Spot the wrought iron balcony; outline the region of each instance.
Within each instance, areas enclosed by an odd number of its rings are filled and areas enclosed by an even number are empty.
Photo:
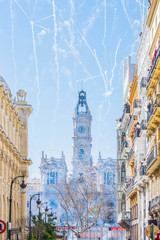
[[[147,165],[143,165],[140,169],[140,176],[147,175],[146,166]]]
[[[149,212],[154,212],[152,211],[157,212],[160,210],[160,195],[158,196],[157,196],[153,199],[150,201],[149,202],[149,207],[148,208]]]
[[[140,129],[136,129],[136,131],[134,133],[134,139],[140,136]]]
[[[160,55],[160,45],[156,54],[156,56],[153,61],[152,66],[152,68],[150,69],[147,81],[147,87],[148,89],[150,79],[151,79],[152,74],[154,70],[158,59],[159,59]]]
[[[141,100],[137,99],[135,99],[133,103],[133,108],[141,108]]]
[[[148,107],[147,118],[147,124],[149,122],[150,118],[151,117],[153,113],[153,109],[154,105],[152,104],[150,104],[146,107]]]
[[[140,131],[148,129],[147,128],[147,124],[146,120],[142,120],[140,126]]]
[[[132,131],[131,130],[133,126],[133,124],[136,120],[137,122],[137,116],[133,114],[129,122],[128,129],[128,131]]]
[[[134,184],[134,179],[133,177],[130,181],[129,185],[127,187],[127,195],[130,193],[133,188]]]
[[[130,161],[131,157],[132,157],[134,152],[132,148],[131,149],[128,155],[128,161]]]
[[[149,166],[154,159],[155,153],[154,155],[154,151],[153,149],[147,158],[147,168]]]
[[[142,88],[146,88],[147,84],[147,82],[148,78],[146,77],[142,77],[140,84],[140,90]]]

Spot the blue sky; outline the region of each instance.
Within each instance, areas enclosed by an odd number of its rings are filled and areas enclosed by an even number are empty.
[[[72,115],[78,99],[78,92],[83,88],[87,93],[87,101],[93,118],[92,125],[92,153],[94,164],[97,160],[99,151],[101,151],[102,157],[111,157],[116,158],[116,119],[122,115],[123,60],[125,56],[131,55],[134,63],[136,63],[136,53],[138,45],[139,37],[149,4],[148,1],[141,0],[55,0],[0,0],[0,73],[7,82],[14,96],[16,95],[16,91],[20,89],[27,91],[27,102],[33,106],[33,112],[30,117],[29,122],[29,156],[32,160],[33,164],[30,168],[30,177],[39,176],[39,167],[42,149],[49,156],[60,157],[63,149],[69,169],[71,168],[72,150],[72,135],[73,131],[72,122]]]

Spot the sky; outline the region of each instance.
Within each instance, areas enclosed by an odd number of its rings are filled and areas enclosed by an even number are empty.
[[[14,98],[18,89],[24,89],[27,93],[27,102],[32,105],[33,111],[29,118],[29,156],[33,163],[30,169],[30,178],[39,177],[39,168],[42,150],[50,157],[61,157],[61,151],[63,150],[69,171],[72,167],[71,163],[73,150],[72,147],[73,125],[72,116],[78,100],[78,92],[83,88],[87,95],[87,102],[92,115],[92,155],[94,164],[96,164],[99,151],[104,158],[110,157],[116,158],[117,145],[116,130],[116,119],[121,117],[123,109],[123,63],[124,57],[132,56],[132,63],[136,63],[136,53],[139,41],[139,34],[145,21],[149,4],[147,0],[0,0],[0,73],[7,82]]]

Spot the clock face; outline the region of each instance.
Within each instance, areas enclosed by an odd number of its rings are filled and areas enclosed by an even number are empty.
[[[85,131],[86,130],[84,126],[80,126],[78,129],[79,133],[84,133]]]

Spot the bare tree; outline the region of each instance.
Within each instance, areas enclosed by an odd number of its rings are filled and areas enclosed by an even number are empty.
[[[93,227],[94,225],[98,220],[102,212],[102,209],[104,205],[104,200],[102,196],[97,190],[95,181],[91,178],[86,177],[82,177],[78,179],[62,186],[56,188],[60,195],[60,204],[63,209],[64,209],[66,216],[66,223],[69,229],[74,233],[76,237],[82,234],[86,231]],[[74,229],[71,227],[73,226],[77,227]]]

